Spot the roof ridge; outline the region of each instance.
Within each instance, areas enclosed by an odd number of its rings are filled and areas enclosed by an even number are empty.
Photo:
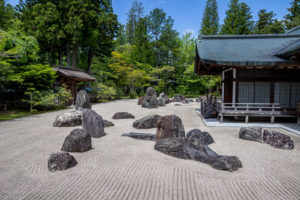
[[[297,26],[287,31],[286,34],[290,34],[295,31],[299,29],[300,29],[300,25],[298,26]]]
[[[205,39],[253,39],[270,38],[285,38],[296,37],[300,37],[300,34],[250,34],[246,35],[199,35],[198,40]]]
[[[54,68],[64,69],[74,71],[85,72],[81,69],[78,69],[72,68],[61,66],[53,65]]]

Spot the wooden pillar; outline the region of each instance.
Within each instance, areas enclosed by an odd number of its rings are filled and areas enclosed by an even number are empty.
[[[225,85],[225,81],[224,83],[225,79],[225,72],[223,69],[222,74],[222,102],[224,102],[224,96],[225,94],[224,95]]]
[[[232,96],[232,105],[235,106],[236,100],[236,68],[233,68],[233,81]]]

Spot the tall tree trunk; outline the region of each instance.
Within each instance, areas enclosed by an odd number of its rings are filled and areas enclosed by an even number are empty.
[[[73,46],[73,51],[72,64],[72,68],[76,68],[77,62],[77,43],[75,42]]]
[[[51,53],[50,57],[51,55],[51,59],[50,63],[51,67],[55,64],[55,60],[54,49],[53,45],[51,45]]]
[[[67,55],[67,67],[70,67],[70,44],[68,40],[67,43],[66,47]]]
[[[88,63],[88,74],[92,75],[91,74],[91,67],[93,56],[94,55],[93,50],[89,50],[88,53],[88,61],[87,59]]]
[[[63,55],[61,47],[58,48],[59,54],[59,66],[62,66],[63,64]]]

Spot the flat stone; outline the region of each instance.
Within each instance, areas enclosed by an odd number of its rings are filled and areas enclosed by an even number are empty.
[[[134,119],[135,118],[131,113],[125,112],[118,112],[114,114],[112,118],[115,119]]]
[[[240,129],[239,134],[239,138],[242,139],[253,141],[261,141],[262,139],[262,127],[243,127],[241,128]]]
[[[80,111],[74,110],[68,113],[65,113],[61,115],[58,115],[55,120],[53,124],[54,127],[69,127],[78,126],[82,125],[82,112]]]
[[[156,140],[156,136],[155,134],[143,133],[129,132],[131,133],[126,133],[122,134],[122,136],[134,138],[134,139],[145,140],[155,141]]]
[[[49,158],[48,161],[48,168],[51,172],[55,172],[57,170],[65,170],[73,167],[77,165],[77,161],[76,160],[73,156],[66,152],[60,152],[58,153],[52,153]]]
[[[70,152],[84,152],[89,150],[92,149],[91,137],[85,130],[81,129],[75,129],[71,131],[71,132],[66,138],[63,145],[61,150],[63,151]]]
[[[157,128],[158,122],[161,117],[162,116],[158,115],[154,114],[155,115],[149,115],[142,118],[133,122],[133,127],[137,128],[138,129],[144,129]]]

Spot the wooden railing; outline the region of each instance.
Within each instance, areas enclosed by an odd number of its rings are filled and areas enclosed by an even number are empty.
[[[296,110],[294,109],[289,109],[282,107],[281,107],[279,103],[225,103],[221,102],[218,107],[221,119],[221,123],[223,120],[223,116],[245,116],[245,122],[247,123],[249,119],[249,116],[262,117],[271,117],[271,122],[274,123],[275,116],[276,117],[292,117],[296,115]]]

